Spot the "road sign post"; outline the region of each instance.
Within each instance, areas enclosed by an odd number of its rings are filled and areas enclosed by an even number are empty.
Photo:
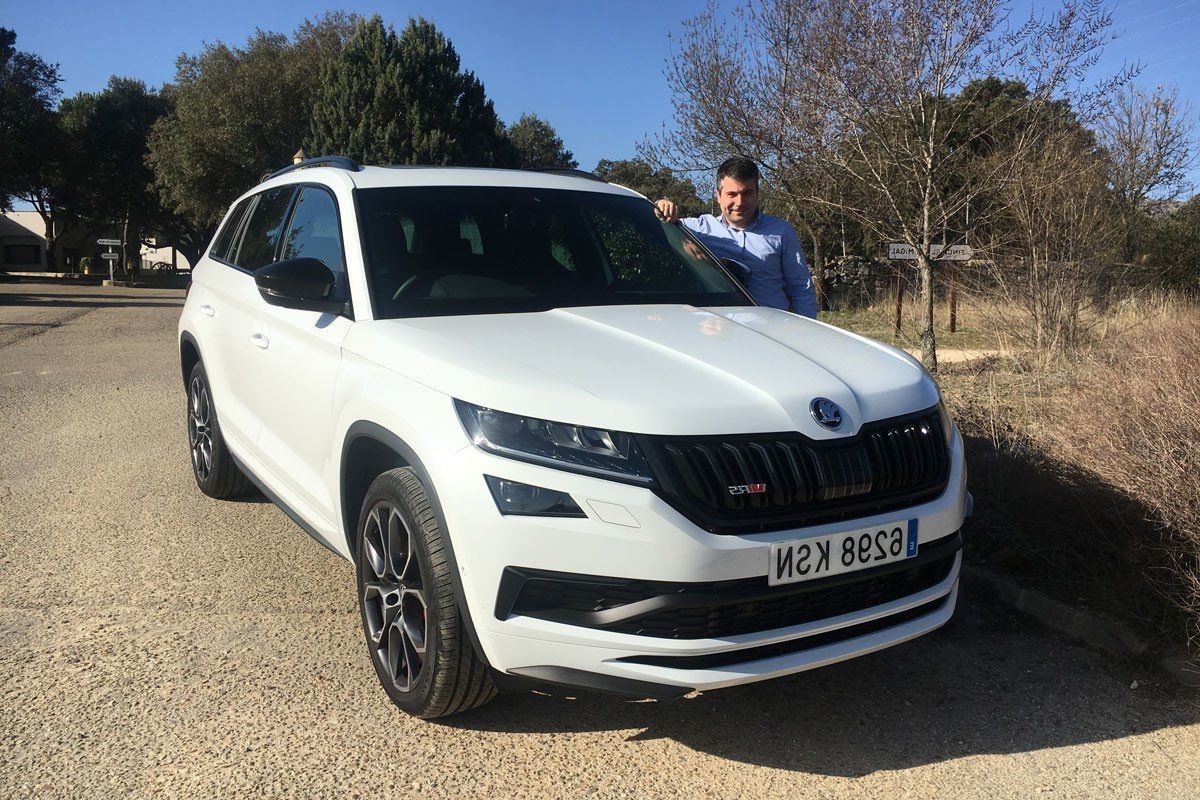
[[[927,252],[931,261],[966,261],[973,258],[973,249],[967,245],[930,244]],[[888,245],[888,259],[893,260],[918,260],[918,249],[906,243],[893,242]],[[894,330],[897,336],[900,332],[903,300],[903,285],[899,268],[897,268],[895,289],[896,295]],[[954,291],[953,275],[951,278],[951,331],[956,325],[956,297]]]
[[[122,245],[122,239],[102,238],[97,240],[97,244],[107,247],[107,252],[100,255],[108,263],[110,279],[110,283],[115,281],[114,269],[116,260],[120,258],[119,254],[113,252],[113,247]]]

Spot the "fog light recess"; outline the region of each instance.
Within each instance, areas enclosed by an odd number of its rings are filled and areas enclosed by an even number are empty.
[[[484,476],[498,509],[502,515],[536,516],[584,518],[588,517],[568,493],[486,475]]]

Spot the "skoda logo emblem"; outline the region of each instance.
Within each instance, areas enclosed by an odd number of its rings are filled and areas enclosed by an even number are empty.
[[[810,407],[810,411],[816,422],[826,429],[835,430],[841,426],[843,420],[842,411],[836,403],[826,398],[819,397],[812,400]]]

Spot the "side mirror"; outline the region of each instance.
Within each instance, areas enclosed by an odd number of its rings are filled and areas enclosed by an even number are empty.
[[[751,273],[750,268],[741,262],[733,259],[723,258],[721,261],[723,265],[731,274],[744,288],[748,288]]]
[[[309,258],[296,258],[273,263],[257,270],[253,274],[261,296],[267,303],[281,307],[342,315],[345,310],[345,303],[332,299],[336,279],[332,271],[321,260]]]

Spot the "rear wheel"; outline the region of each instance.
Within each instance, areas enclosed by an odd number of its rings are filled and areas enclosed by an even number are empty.
[[[211,393],[202,364],[198,363],[192,369],[188,383],[188,402],[187,425],[190,455],[194,476],[198,486],[205,495],[220,499],[246,494],[251,489],[251,483],[236,465],[222,436]]]
[[[443,536],[424,488],[410,467],[383,472],[369,487],[360,516],[357,543],[357,579],[364,632],[374,667],[385,691],[398,707],[416,717],[431,718],[462,712],[486,703],[497,693],[486,668],[469,639],[453,591],[453,577],[445,555]]]

